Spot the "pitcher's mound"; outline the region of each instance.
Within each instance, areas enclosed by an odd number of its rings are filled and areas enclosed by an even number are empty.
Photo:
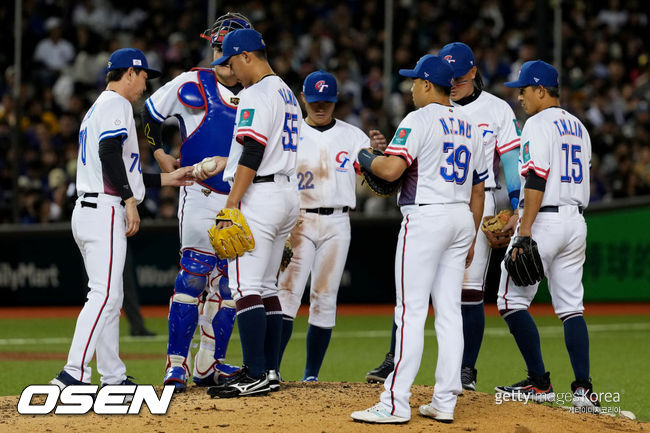
[[[576,414],[562,408],[543,405],[506,402],[497,406],[493,395],[475,392],[466,392],[459,397],[455,413],[455,421],[451,424],[442,424],[421,416],[416,412],[419,405],[430,402],[433,388],[428,386],[413,386],[411,399],[412,417],[410,423],[399,425],[377,425],[354,422],[350,417],[351,412],[367,408],[378,402],[383,385],[352,383],[304,383],[285,382],[280,391],[266,396],[229,399],[210,399],[204,388],[190,387],[186,393],[174,395],[167,415],[150,415],[145,405],[140,415],[124,415],[102,416],[91,414],[79,416],[46,415],[24,416],[17,413],[18,396],[0,397],[0,430],[14,433],[33,432],[100,432],[104,433],[153,432],[179,433],[184,432],[281,432],[285,433],[324,432],[332,433],[347,432],[417,432],[430,431],[453,432],[573,432],[577,433],[611,431],[634,432],[650,431],[648,424],[606,415]]]

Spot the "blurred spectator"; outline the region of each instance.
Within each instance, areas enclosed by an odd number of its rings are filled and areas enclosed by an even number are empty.
[[[151,65],[166,75],[150,83],[150,92],[193,65],[208,67],[212,54],[208,44],[197,36],[213,22],[214,17],[206,17],[207,3],[199,0],[126,2],[115,0],[78,0],[67,2],[36,0],[23,3],[22,85],[19,99],[23,114],[21,120],[15,117],[13,46],[13,2],[0,2],[0,37],[7,49],[0,54],[0,222],[11,222],[11,199],[17,192],[20,204],[20,222],[28,223],[69,220],[70,205],[74,200],[79,124],[90,104],[105,87],[104,72],[109,54],[122,46],[134,46],[145,52]],[[398,76],[397,69],[412,66],[424,53],[435,53],[445,44],[459,39],[472,47],[487,90],[511,102],[521,126],[527,120],[517,101],[517,94],[501,84],[517,75],[523,62],[537,57],[536,2],[524,0],[468,0],[464,2],[420,2],[409,0],[394,2],[392,70],[387,89],[383,77],[384,21],[383,3],[305,0],[301,2],[224,0],[216,14],[235,10],[246,14],[267,41],[269,58],[274,69],[298,95],[304,76],[321,67],[337,75],[340,92],[336,116],[365,130],[386,125],[382,131],[389,139],[400,120],[413,108],[409,83]],[[592,202],[650,193],[650,78],[647,31],[648,11],[641,0],[597,0],[588,2],[562,2],[561,103],[580,118],[589,129],[593,145],[591,177]],[[176,218],[178,190],[165,188],[149,192],[140,214],[145,218]],[[378,216],[395,211],[395,200],[376,198],[360,187],[359,209]],[[173,155],[179,155],[180,137],[178,122],[167,120],[163,129],[163,140]],[[20,125],[18,192],[12,191],[12,127]],[[148,145],[141,143],[142,165],[151,163]],[[389,97],[390,110],[384,113],[384,95]]]

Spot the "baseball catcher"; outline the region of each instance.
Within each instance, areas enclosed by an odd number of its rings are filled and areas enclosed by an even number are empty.
[[[208,231],[210,242],[219,258],[224,259],[233,259],[242,255],[246,252],[253,250],[255,246],[254,238],[246,221],[239,209],[229,208],[224,208],[216,216],[215,224]],[[232,222],[232,225],[218,229],[217,225],[222,221]]]
[[[544,276],[544,270],[542,261],[538,251],[537,243],[529,236],[517,236],[514,240],[511,248],[506,255],[504,261],[505,268],[515,284],[520,287],[532,285],[540,281]]]

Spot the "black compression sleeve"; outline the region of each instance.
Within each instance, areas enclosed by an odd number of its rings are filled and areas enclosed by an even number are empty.
[[[151,146],[153,151],[158,149],[162,149],[162,123],[160,123],[153,118],[149,112],[145,107],[141,113],[144,134],[147,141]]]
[[[253,170],[257,171],[262,161],[263,156],[265,148],[265,146],[250,137],[244,136],[244,148],[238,164],[247,167]]]
[[[533,170],[529,170],[527,174],[526,179],[525,188],[536,190],[544,192],[546,185],[546,180],[536,174]]]
[[[129,185],[125,166],[122,157],[121,135],[101,140],[99,144],[99,155],[102,166],[103,175],[118,193],[124,201],[133,196],[133,194]]]
[[[145,187],[160,187],[161,185],[161,176],[160,174],[152,173],[142,173],[143,177],[143,180]]]

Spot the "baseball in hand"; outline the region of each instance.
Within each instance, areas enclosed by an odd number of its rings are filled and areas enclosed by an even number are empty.
[[[212,158],[202,163],[202,170],[205,172],[209,173],[214,171],[217,167],[216,161]]]

